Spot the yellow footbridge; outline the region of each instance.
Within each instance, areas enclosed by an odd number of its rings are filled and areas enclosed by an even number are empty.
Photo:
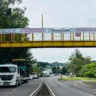
[[[49,33],[47,32],[48,33],[41,32],[37,33],[39,32],[35,33],[37,32],[25,33],[17,33],[11,32],[13,33],[4,33],[0,34],[0,48],[10,48],[17,47],[15,48],[20,47],[35,48],[52,48],[56,47],[54,48],[59,47],[57,48],[62,47],[62,48],[65,47],[96,47],[96,32],[78,32],[80,33],[72,32],[56,32],[58,33],[54,32]]]

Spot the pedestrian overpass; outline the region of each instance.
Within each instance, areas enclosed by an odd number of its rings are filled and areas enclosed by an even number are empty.
[[[15,29],[0,29],[0,48],[12,48],[16,47],[15,48],[19,47],[36,48],[50,48],[59,47],[57,48],[61,47],[63,48],[64,47],[95,47],[96,45],[96,28],[17,28]]]

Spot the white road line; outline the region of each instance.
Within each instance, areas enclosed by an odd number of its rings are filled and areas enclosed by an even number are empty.
[[[15,89],[9,93],[0,93],[1,95],[5,95],[8,96],[12,94],[12,93],[16,91]]]
[[[51,88],[49,86],[46,80],[46,84],[48,88],[52,95],[52,96],[56,96],[53,92]]]
[[[41,86],[43,82],[44,81],[42,81],[37,89],[28,96],[30,96],[34,95],[34,94]]]
[[[6,94],[6,96],[10,96],[12,94],[21,87],[18,87],[9,93],[0,93],[1,94]]]
[[[78,85],[76,84],[72,84],[76,86]]]
[[[1,93],[0,94],[2,95],[6,94],[5,95],[10,93]]]
[[[17,90],[14,89],[13,91],[8,94],[10,95]]]

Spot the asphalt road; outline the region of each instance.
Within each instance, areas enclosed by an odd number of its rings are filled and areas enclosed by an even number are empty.
[[[80,88],[77,89],[71,86],[70,86],[67,84],[63,82],[58,81],[57,78],[58,77],[48,77],[47,80],[47,82],[49,86],[52,90],[55,95],[56,96],[96,96],[96,95],[92,95],[88,93],[81,90],[78,89]]]
[[[44,79],[45,78],[40,78],[38,79],[31,80],[27,83],[23,84],[20,86],[16,88],[12,87],[2,87],[4,88],[0,87],[0,96],[28,96],[37,89],[40,84]]]
[[[84,83],[81,81],[60,81],[65,84],[66,84],[71,87],[82,91],[93,95],[94,96],[96,96],[96,83]]]

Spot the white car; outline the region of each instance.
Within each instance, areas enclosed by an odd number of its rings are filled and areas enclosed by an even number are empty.
[[[32,72],[33,79],[38,79],[38,76],[36,72]]]
[[[54,74],[50,74],[51,77],[56,76]]]
[[[29,80],[32,80],[33,78],[33,76],[31,75],[29,75]]]

